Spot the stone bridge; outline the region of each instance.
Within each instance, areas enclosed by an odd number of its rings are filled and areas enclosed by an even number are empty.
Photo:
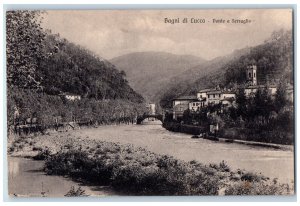
[[[164,119],[164,115],[160,114],[143,114],[142,116],[138,116],[137,119],[137,124],[141,124],[143,120],[145,120],[147,118],[155,118],[161,121],[162,123]]]

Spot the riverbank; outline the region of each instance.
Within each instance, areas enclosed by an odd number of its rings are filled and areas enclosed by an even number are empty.
[[[240,131],[243,131],[243,129],[232,128],[225,131],[223,131],[219,132],[218,136],[212,136],[206,135],[205,139],[210,139],[214,141],[223,141],[223,142],[243,144],[257,146],[274,148],[275,149],[289,150],[293,150],[294,146],[290,144],[285,144],[273,143],[272,141],[266,142],[264,138],[259,138],[257,134],[255,138],[253,138],[247,137],[246,132],[241,133]],[[162,126],[166,129],[173,132],[178,132],[182,133],[195,135],[195,138],[200,138],[200,134],[202,134],[207,133],[207,129],[203,127],[177,123],[175,122],[164,122]],[[261,134],[262,137],[265,134]]]
[[[147,126],[123,127],[109,126],[92,130],[80,130],[71,132],[51,134],[35,137],[19,138],[11,143],[9,149],[10,154],[14,156],[20,156],[33,157],[39,154],[39,158],[43,159],[51,154],[52,159],[50,165],[64,166],[64,160],[71,164],[59,174],[82,179],[85,177],[97,177],[102,176],[99,171],[93,174],[86,174],[93,168],[101,168],[105,171],[110,168],[108,175],[114,175],[107,184],[113,185],[117,188],[121,188],[129,190],[134,190],[126,187],[128,178],[140,187],[150,187],[140,191],[131,191],[136,194],[153,195],[155,191],[149,182],[155,184],[160,177],[166,185],[160,188],[167,188],[171,185],[176,183],[179,188],[185,188],[175,192],[164,189],[165,193],[160,191],[161,195],[182,195],[186,194],[191,195],[202,195],[207,193],[215,195],[222,194],[231,194],[240,193],[243,185],[249,176],[253,179],[260,180],[255,182],[250,181],[253,187],[249,187],[245,194],[252,194],[259,191],[254,188],[259,188],[269,192],[269,194],[280,194],[293,193],[291,184],[288,192],[287,187],[283,186],[266,179],[259,175],[241,170],[236,170],[224,162],[214,163],[205,165],[196,161],[182,161],[168,155],[160,155],[141,148],[135,138],[137,145],[133,146],[124,142],[128,141],[126,130],[132,135],[136,135],[130,130],[134,129],[140,136],[141,141],[144,141],[143,134],[138,131],[144,131]],[[196,192],[191,185],[201,185],[203,182],[217,186],[208,186],[212,191],[203,190]],[[118,131],[119,137],[119,143],[107,131],[115,131],[118,129],[124,132]],[[75,159],[79,161],[86,167],[76,168],[77,163],[71,161]],[[47,169],[54,174],[60,171],[56,168],[51,167]],[[95,132],[99,134],[98,139],[89,132]],[[167,167],[158,166],[158,161]],[[274,188],[273,193],[265,188]],[[149,145],[153,144],[152,140],[148,138]],[[115,143],[108,142],[109,139]],[[102,132],[106,132],[105,137]],[[226,168],[223,172],[221,168]],[[124,179],[124,174],[128,175]],[[145,165],[145,159],[148,161]],[[89,168],[88,171],[83,168]],[[196,180],[201,182],[195,183]],[[188,141],[192,141],[189,137]],[[87,179],[84,181],[92,181]],[[73,172],[76,171],[76,176]],[[73,158],[75,154],[77,157]],[[137,188],[133,186],[130,188]],[[178,172],[182,170],[182,173]]]

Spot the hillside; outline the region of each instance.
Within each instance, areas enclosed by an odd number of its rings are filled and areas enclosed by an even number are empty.
[[[8,128],[12,129],[18,124],[23,124],[25,120],[32,118],[36,118],[41,127],[45,128],[49,127],[58,121],[63,122],[75,121],[85,122],[85,124],[92,124],[133,123],[136,115],[143,114],[146,110],[143,97],[134,91],[129,85],[125,77],[125,73],[118,70],[114,65],[82,47],[72,43],[65,39],[61,38],[59,34],[54,34],[41,28],[40,11],[27,11],[8,11],[6,14],[6,22],[7,86],[7,117]],[[69,101],[59,95],[62,93],[71,93],[79,95],[82,97],[80,101]]]
[[[221,82],[224,77],[223,75],[225,71],[224,66],[230,62],[233,61],[246,54],[250,52],[250,48],[246,48],[241,50],[237,50],[230,54],[226,56],[218,57],[209,61],[205,62],[204,63],[191,68],[180,74],[172,78],[169,83],[167,87],[163,89],[155,95],[160,99],[160,103],[163,108],[171,108],[171,102],[170,100],[174,98],[182,95],[195,94],[199,89],[213,87]]]
[[[96,100],[113,99],[126,99],[135,102],[142,102],[143,100],[142,96],[135,92],[129,85],[125,77],[125,73],[118,70],[114,65],[89,51],[64,39],[60,39],[58,35],[48,34],[45,39],[46,49],[46,53],[51,51],[51,48],[55,48],[57,51],[48,58],[41,62],[41,74],[43,77],[42,85],[45,87],[45,91],[50,94],[57,94],[60,92],[68,92],[81,95],[88,98],[95,98]]]
[[[288,82],[293,83],[293,72],[292,39],[292,35],[291,31],[285,31],[281,30],[273,33],[271,37],[262,44],[254,47],[238,50],[227,56],[217,58],[195,67],[173,78],[169,87],[165,90],[161,91],[160,103],[163,108],[167,108],[171,107],[171,99],[172,99],[181,95],[194,94],[201,89],[213,87],[219,84],[223,86],[232,87],[235,85],[245,83],[246,78],[245,69],[248,64],[256,64],[258,68],[257,75],[259,84],[276,84],[280,82]]]
[[[148,101],[152,101],[156,102],[158,99],[156,98],[159,91],[168,85],[169,81],[174,77],[183,72],[206,61],[202,58],[190,55],[178,55],[162,52],[138,52],[136,53],[132,53],[117,57],[110,60],[118,69],[125,71],[128,80],[133,89],[144,96]]]

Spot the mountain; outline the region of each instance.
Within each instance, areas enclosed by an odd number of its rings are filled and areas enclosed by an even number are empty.
[[[216,58],[194,67],[178,75],[171,79],[169,84],[165,90],[161,90],[160,97],[160,105],[164,108],[171,108],[171,99],[182,95],[195,94],[198,90],[213,87],[220,85],[226,87],[233,87],[238,84],[244,84],[246,79],[245,69],[248,64],[256,64],[258,69],[257,72],[258,84],[277,84],[280,82],[293,83],[293,73],[292,32],[290,31],[279,30],[274,32],[270,38],[266,40],[263,44],[256,46],[234,51],[232,54],[225,56]]]
[[[67,92],[77,94],[87,98],[95,98],[96,100],[117,99],[124,99],[140,103],[144,101],[143,97],[132,89],[125,78],[125,73],[120,71],[110,62],[94,54],[90,51],[61,38],[58,35],[50,34],[46,36],[45,43],[45,53],[50,53],[51,53],[51,57],[45,59],[41,62],[39,74],[43,79],[42,84],[46,93],[51,94],[58,94],[62,92]],[[52,48],[56,48],[56,52],[52,52]]]
[[[195,56],[189,55],[177,55],[169,53],[163,52],[136,52],[117,57],[110,60],[119,70],[125,71],[128,80],[130,85],[134,90],[143,95],[146,100],[149,101],[157,102],[157,94],[165,87],[166,87],[171,79],[181,73],[195,66],[207,62],[203,58]]]

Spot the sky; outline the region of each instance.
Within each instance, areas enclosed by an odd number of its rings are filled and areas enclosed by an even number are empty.
[[[258,45],[268,39],[273,31],[281,29],[292,29],[292,10],[288,9],[230,9],[226,10],[218,9],[213,10],[55,10],[50,10],[45,14],[42,26],[46,29],[50,29],[54,33],[59,33],[61,37],[80,45],[94,52],[98,55],[108,60],[115,57],[134,52],[154,51],[167,52],[175,54],[190,55],[194,55],[209,60],[219,56],[227,55],[237,49]],[[246,20],[247,19],[251,21],[250,23],[227,23],[227,19],[231,22],[232,19]],[[165,22],[165,18],[171,19],[175,19],[179,18],[180,23],[173,24]],[[198,19],[204,19],[206,23],[191,23],[191,18]],[[226,23],[214,23],[214,19],[217,20],[223,19]],[[184,18],[188,18],[188,23],[182,23]]]

